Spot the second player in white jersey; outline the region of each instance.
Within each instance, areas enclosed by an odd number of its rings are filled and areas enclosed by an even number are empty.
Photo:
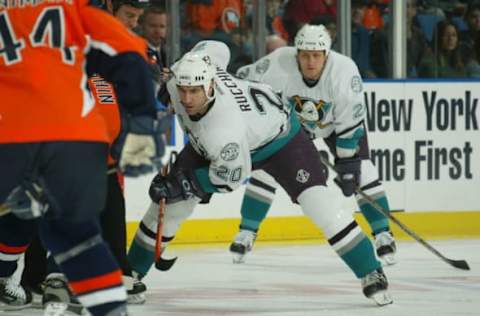
[[[376,169],[369,157],[369,150],[365,125],[366,109],[364,104],[363,83],[356,65],[349,57],[330,50],[331,40],[324,25],[305,25],[298,33],[295,40],[295,47],[286,47],[280,48],[251,65],[239,69],[237,75],[242,78],[269,84],[280,93],[285,101],[294,105],[295,111],[312,138],[322,138],[329,147],[335,159],[335,164],[339,175],[336,180],[346,197],[354,194],[357,186],[361,187],[363,191],[372,196],[384,209],[389,210],[388,202]],[[241,261],[246,253],[242,244],[252,244],[245,242],[255,236],[273,201],[276,185],[275,180],[263,173],[254,172],[243,201],[241,213],[242,219],[239,232],[231,246],[232,254]],[[387,264],[395,263],[394,254],[396,249],[387,218],[376,210],[364,199],[356,197],[360,209],[370,225],[374,236],[378,256]]]
[[[304,79],[297,62],[297,49],[293,47],[281,47],[252,65],[245,66],[239,70],[238,75],[242,78],[269,84],[277,91],[281,92],[283,98],[295,106],[305,128],[316,138],[326,138],[334,132],[338,135],[343,134],[345,139],[349,139],[354,133],[363,134],[363,123],[366,111],[363,100],[362,80],[355,64],[351,59],[334,51],[330,51],[319,80],[310,82]],[[337,150],[338,156],[353,156],[352,151],[340,146]]]

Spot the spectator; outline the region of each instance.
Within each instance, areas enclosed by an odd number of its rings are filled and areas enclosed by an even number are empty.
[[[182,40],[182,49],[189,50],[199,41],[203,39],[215,39],[226,43],[230,46],[231,42],[229,34],[234,30],[242,26],[245,14],[245,10],[244,0],[212,0],[208,1],[202,0],[188,0],[185,5],[186,23]]]
[[[470,60],[466,66],[466,70],[468,78],[469,77],[476,78],[480,78],[480,30],[477,34],[474,46],[474,52],[472,60],[471,58]]]
[[[267,36],[266,41],[266,50],[267,54],[271,53],[272,52],[278,48],[281,47],[287,46],[287,42],[284,39],[277,35],[274,34],[272,35]]]
[[[236,73],[237,69],[245,65],[253,62],[252,57],[253,56],[252,47],[248,44],[248,40],[250,36],[249,32],[247,28],[237,28],[231,32],[229,44],[231,55],[231,60],[228,66],[227,70],[232,73]]]
[[[140,17],[143,13],[144,9],[142,4],[139,4],[143,1],[113,0],[106,0],[106,4],[107,10],[113,14],[119,21],[129,29],[135,29],[138,25],[138,21]],[[146,3],[148,1],[144,1]]]
[[[424,56],[432,54],[425,35],[418,23],[417,16],[417,0],[407,0],[407,7],[407,77],[413,78],[418,76],[418,70],[420,63],[424,58]],[[385,66],[391,64],[391,60],[389,52],[389,42],[388,25],[387,23],[383,29],[374,31],[371,37],[371,54],[370,59],[372,62],[372,66],[376,75],[381,78],[385,78],[389,76],[389,68]]]
[[[407,77],[418,77],[417,71],[421,61],[425,55],[432,53],[425,36],[423,32],[418,24],[418,22],[415,18],[417,14],[417,0],[408,0],[407,3]]]
[[[150,45],[155,48],[159,50],[164,50],[164,46],[166,42],[167,32],[167,14],[164,8],[159,6],[149,6],[145,11],[140,22],[141,22],[141,28],[142,34],[147,40]]]
[[[458,35],[458,30],[455,24],[447,19],[438,23],[434,35],[433,41],[435,54],[424,57],[420,65],[419,72],[419,77],[428,78],[435,78],[439,77],[446,78],[465,77],[466,75],[465,67],[460,54]]]
[[[480,30],[480,2],[473,2],[468,5],[465,15],[465,21],[468,28],[460,34],[460,43],[462,54],[463,62],[468,63],[471,59],[475,59],[474,52],[475,41],[477,32]]]
[[[374,30],[383,28],[384,24],[381,8],[380,7],[376,0],[369,0],[367,5],[365,6],[364,10],[362,23],[365,28],[369,30]]]
[[[166,12],[162,7],[156,6],[151,6],[146,9],[140,21],[140,27],[141,33],[148,43],[148,54],[154,79],[157,85],[157,90],[158,89],[163,78],[161,79],[162,69],[167,66],[165,49],[167,30],[167,16]]]
[[[363,25],[366,7],[363,1],[352,1],[352,31],[351,46],[352,58],[356,64],[359,69],[360,73],[363,78],[372,78],[377,77],[372,69],[370,61],[370,35],[367,29]]]
[[[336,0],[289,0],[285,6],[283,21],[284,26],[289,36],[288,40],[291,44],[297,32],[303,25],[311,22],[313,18],[323,15],[329,15],[336,18]]]
[[[420,27],[424,33],[429,44],[433,43],[433,36],[435,28],[438,22],[442,21],[446,18],[445,13],[441,8],[433,6],[429,3],[432,1],[421,0],[423,1],[419,1],[418,10],[416,18]]]
[[[270,34],[274,34],[278,35],[286,41],[288,41],[288,34],[282,22],[283,9],[282,2],[284,1],[278,0],[272,0],[267,2],[267,29]]]

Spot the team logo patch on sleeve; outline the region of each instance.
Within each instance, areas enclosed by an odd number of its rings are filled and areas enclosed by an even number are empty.
[[[360,93],[361,92],[363,88],[362,83],[362,79],[358,76],[353,76],[351,80],[351,86],[352,90],[356,93]]]
[[[244,67],[246,68],[240,70],[237,75],[238,78],[243,79],[247,78],[248,74],[249,74],[250,70],[248,67]]]
[[[220,157],[225,161],[231,161],[236,159],[239,155],[239,145],[236,143],[229,143],[221,150]]]
[[[263,61],[259,62],[260,63],[256,65],[255,70],[256,72],[260,74],[264,74],[268,69],[270,65],[270,60],[268,59],[264,59]]]

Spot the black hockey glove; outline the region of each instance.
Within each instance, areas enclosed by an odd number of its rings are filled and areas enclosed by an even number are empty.
[[[183,200],[187,200],[196,196],[202,199],[207,195],[201,188],[193,173],[185,170],[177,170],[177,171],[166,176],[161,175],[160,173],[155,176],[150,186],[149,194],[153,202],[158,203],[161,199],[165,198],[167,203],[174,203]]]
[[[359,186],[360,182],[361,168],[361,159],[358,157],[354,157],[350,158],[337,158],[335,161],[335,168],[337,172],[337,176],[334,180],[336,184],[340,187],[344,195],[348,197],[355,193],[355,189]]]

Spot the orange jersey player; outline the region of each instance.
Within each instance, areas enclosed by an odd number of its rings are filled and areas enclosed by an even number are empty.
[[[155,116],[153,87],[147,62],[145,42],[128,30],[113,17],[90,5],[87,0],[0,0],[0,209],[4,213],[0,217],[0,310],[27,308],[32,298],[21,289],[14,291],[7,290],[19,259],[37,231],[47,249],[67,279],[60,279],[57,288],[67,291],[71,289],[78,300],[94,316],[119,316],[127,314],[126,305],[127,294],[122,282],[122,272],[101,235],[98,219],[104,206],[107,192],[107,158],[108,128],[87,87],[87,54],[92,48],[107,55],[98,68],[97,73],[123,91],[118,97],[123,110],[132,116]],[[46,314],[59,314],[58,304],[46,305]],[[55,304],[60,297],[54,295],[49,299]],[[97,94],[104,102],[109,101],[105,95]],[[115,125],[110,125],[111,131],[115,135]]]

